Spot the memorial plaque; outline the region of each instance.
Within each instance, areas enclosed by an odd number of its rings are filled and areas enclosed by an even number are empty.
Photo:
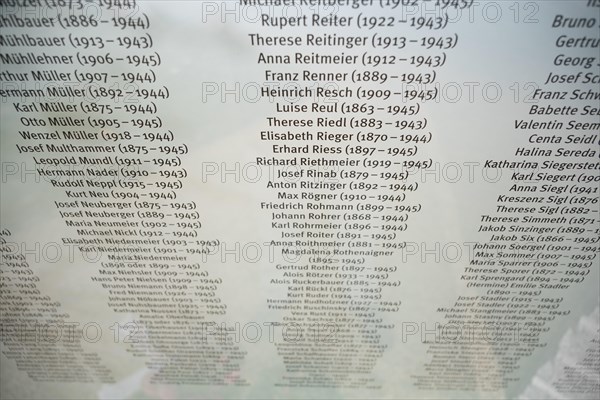
[[[145,1],[139,0],[0,0],[0,399],[249,399],[362,398],[393,399],[597,399],[600,394],[600,1],[334,0]]]

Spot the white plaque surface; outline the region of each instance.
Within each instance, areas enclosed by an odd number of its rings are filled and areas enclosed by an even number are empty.
[[[129,0],[0,0],[0,399],[367,398],[396,399],[596,399],[600,393],[599,284],[600,230],[600,1],[556,1],[390,0],[154,1]]]

